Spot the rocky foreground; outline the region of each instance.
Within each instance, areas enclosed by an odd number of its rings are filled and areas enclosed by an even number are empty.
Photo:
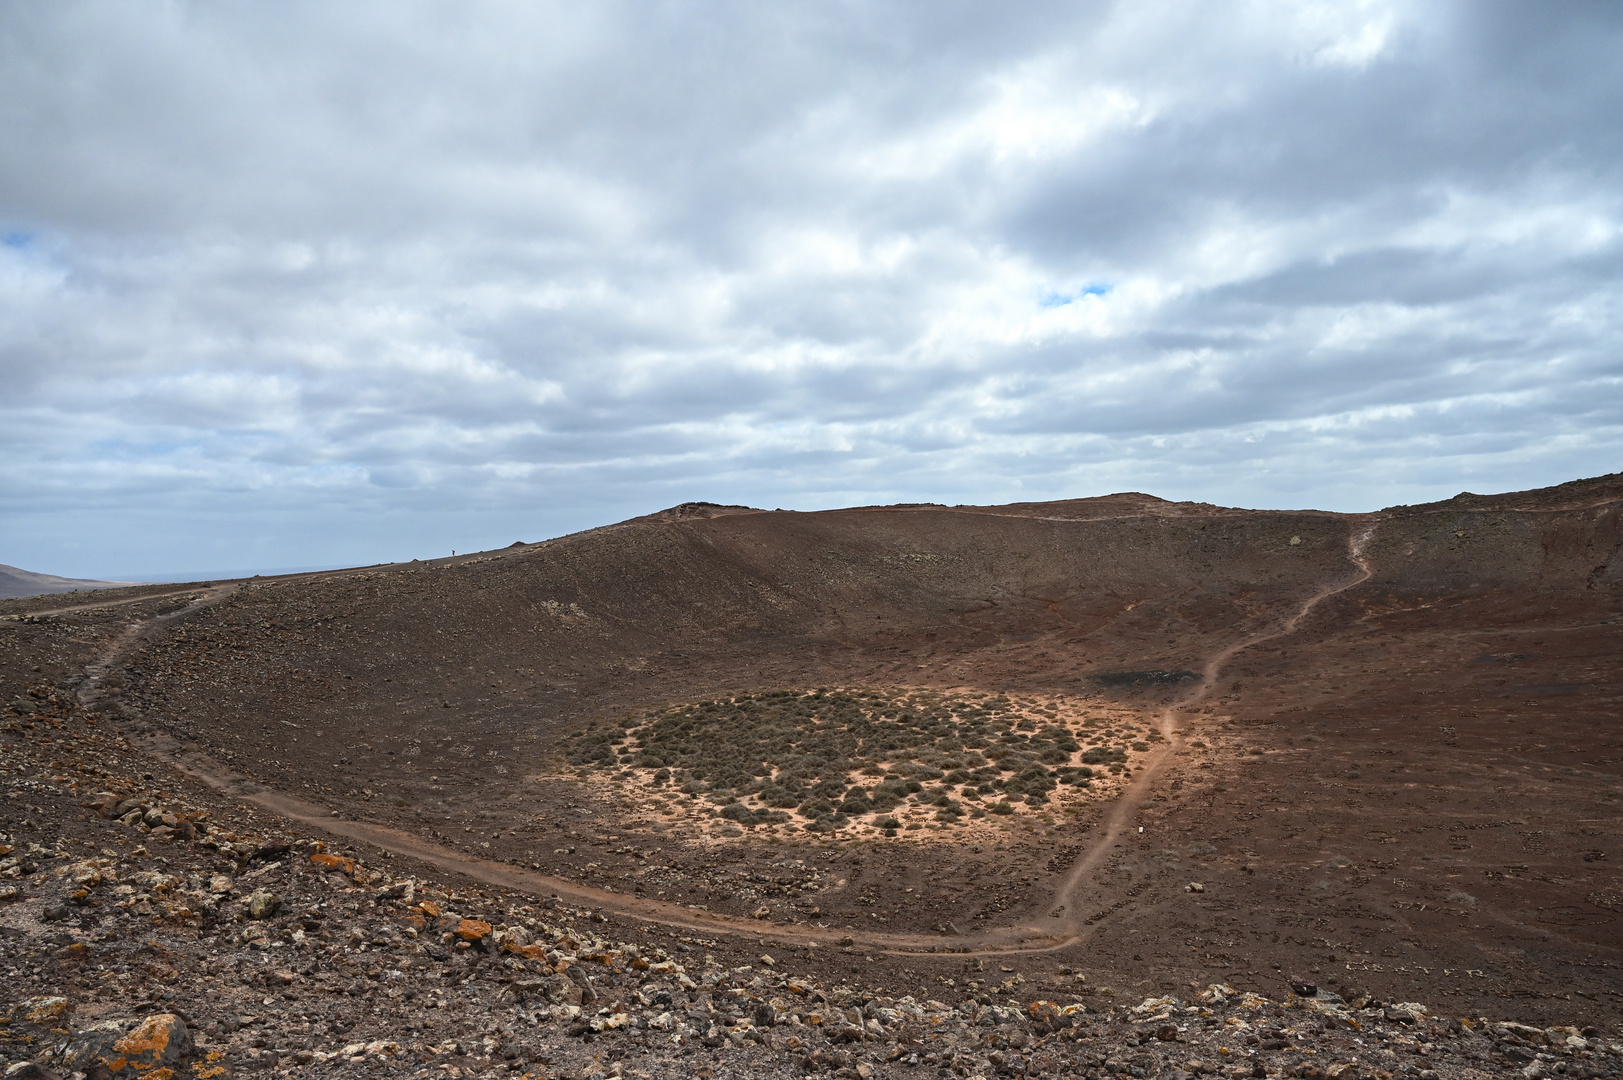
[[[141,763],[133,748],[66,697],[43,686],[8,706],[0,732],[0,781],[6,785],[0,851],[0,1057],[7,1077],[214,1077],[264,1073],[281,1076],[766,1077],[827,1073],[842,1077],[1132,1076],[1463,1077],[1490,1075],[1611,1077],[1623,1070],[1621,1033],[1437,1015],[1420,1003],[1341,999],[1300,980],[1282,1002],[1214,983],[1187,1001],[1165,996],[1135,1001],[1077,975],[1075,993],[1061,1001],[955,995],[950,978],[897,997],[853,984],[825,985],[794,970],[798,952],[769,941],[762,952],[654,926],[617,927],[603,914],[532,897],[488,892],[372,864],[188,785],[184,778]]]

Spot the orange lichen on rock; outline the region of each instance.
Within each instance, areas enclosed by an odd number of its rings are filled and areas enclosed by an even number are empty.
[[[491,931],[491,924],[479,920],[464,918],[460,922],[455,932],[458,936],[467,941],[475,943],[482,941]]]
[[[335,870],[351,876],[355,869],[355,860],[351,858],[324,853],[317,853],[310,856],[311,863],[325,870]]]
[[[191,1036],[183,1020],[176,1014],[166,1013],[149,1016],[135,1029],[112,1044],[112,1054],[100,1057],[102,1063],[113,1075],[129,1070],[129,1075],[138,1075],[153,1080],[164,1080],[175,1075],[169,1067],[189,1053],[192,1047]]]

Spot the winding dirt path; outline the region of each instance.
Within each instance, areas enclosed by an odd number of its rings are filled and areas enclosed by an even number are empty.
[[[1179,718],[1213,692],[1223,668],[1241,651],[1295,632],[1320,603],[1369,579],[1372,569],[1363,554],[1379,523],[1377,514],[1355,518],[1348,539],[1348,559],[1358,567],[1356,575],[1326,585],[1304,600],[1290,616],[1219,650],[1204,663],[1200,681],[1181,699],[1161,709],[1158,719],[1165,742],[1116,799],[1108,817],[1063,880],[1047,908],[1054,913],[1037,925],[1013,926],[962,936],[857,932],[800,924],[781,924],[717,914],[588,886],[507,863],[474,857],[401,829],[338,817],[326,806],[259,784],[161,734],[135,740],[138,747],[224,794],[301,825],[421,861],[486,884],[607,910],[646,922],[707,932],[762,936],[828,945],[855,944],[871,952],[901,955],[928,953],[993,956],[1056,951],[1087,939],[1092,928],[1080,903],[1150,794],[1155,781],[1185,741]],[[89,698],[102,675],[154,627],[222,600],[238,587],[234,584],[211,588],[193,604],[128,628],[92,669],[80,696]]]
[[[1200,679],[1182,699],[1163,708],[1157,718],[1165,743],[1153,754],[1130,785],[1121,793],[1089,850],[1079,857],[1058,889],[1049,910],[1059,914],[1049,916],[1068,931],[1067,945],[1083,939],[1090,929],[1078,904],[1084,889],[1114,849],[1120,838],[1131,828],[1133,819],[1149,797],[1155,781],[1185,742],[1179,716],[1201,703],[1216,687],[1219,674],[1235,655],[1262,643],[1292,634],[1322,602],[1369,579],[1373,570],[1362,555],[1379,522],[1372,515],[1356,523],[1348,539],[1348,557],[1358,568],[1358,573],[1346,580],[1326,585],[1305,600],[1292,615],[1276,625],[1246,637],[1218,651],[1204,664]]]
[[[97,601],[55,608],[12,613],[0,616],[0,619],[15,621],[46,617],[121,606],[191,594],[205,591],[210,587],[202,586]]]
[[[143,637],[155,629],[220,602],[237,592],[239,585],[232,583],[182,591],[161,596],[198,594],[197,599],[184,606],[145,620],[134,621],[121,632],[95,662],[85,668],[87,677],[78,688],[77,695],[82,704],[89,704],[94,697],[101,681],[121,659],[129,654]],[[134,601],[116,601],[87,605],[82,608],[62,609],[68,611],[111,606]],[[154,597],[140,597],[136,600],[146,600]]]
[[[264,786],[239,775],[207,755],[185,748],[165,735],[130,738],[139,749],[224,794],[289,821],[421,861],[480,882],[540,896],[552,896],[576,905],[600,908],[649,922],[707,932],[763,936],[832,945],[853,941],[877,953],[916,954],[931,952],[992,955],[1061,947],[1066,942],[1050,932],[1027,928],[1006,928],[968,937],[948,938],[931,934],[864,934],[803,924],[781,924],[701,911],[680,905],[595,888],[512,864],[474,857],[407,831],[380,824],[337,817],[324,805]]]

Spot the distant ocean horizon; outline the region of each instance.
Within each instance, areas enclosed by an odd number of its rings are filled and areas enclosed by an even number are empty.
[[[228,580],[258,576],[267,577],[341,569],[347,568],[346,564],[324,564],[311,566],[266,568],[241,568],[229,570],[192,570],[158,574],[141,574],[115,579],[143,583],[181,583],[220,580]]]

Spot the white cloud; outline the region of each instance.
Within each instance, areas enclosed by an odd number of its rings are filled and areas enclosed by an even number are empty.
[[[694,497],[804,507],[852,502],[1063,497],[1123,488],[1236,503],[1364,508],[1458,491],[1525,486],[1615,469],[1623,440],[1619,380],[1623,142],[1614,121],[1623,20],[1603,6],[1561,9],[1395,3],[1049,3],[1016,9],[841,7],[285,5],[272,16],[253,8],[107,2],[0,10],[0,418],[2,562],[102,577],[168,569],[364,561],[556,533]]]

